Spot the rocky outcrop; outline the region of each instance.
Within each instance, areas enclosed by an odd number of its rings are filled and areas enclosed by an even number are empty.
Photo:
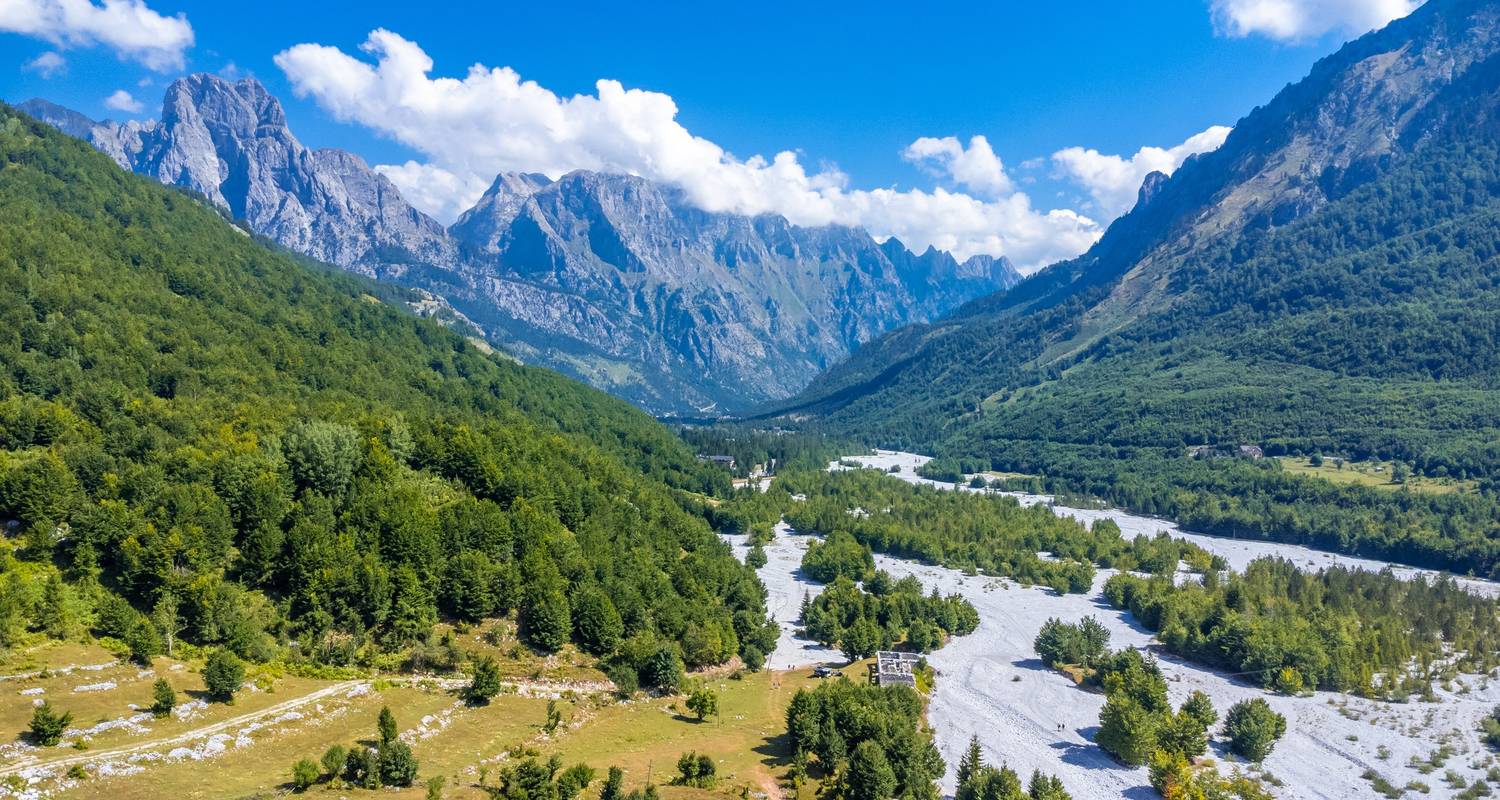
[[[67,116],[54,111],[40,118],[91,142],[125,168],[197,193],[252,229],[296,251],[348,269],[371,275],[393,263],[453,263],[456,254],[442,226],[406,203],[390,181],[369,168],[358,156],[338,150],[313,150],[303,146],[289,130],[281,103],[256,80],[229,81],[213,75],[199,74],[175,80],[166,91],[160,122],[93,123],[71,111]],[[22,110],[52,106],[44,101],[30,101]]]

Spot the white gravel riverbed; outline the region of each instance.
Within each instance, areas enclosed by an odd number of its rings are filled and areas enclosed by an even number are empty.
[[[1112,572],[1101,570],[1091,593],[1059,596],[1048,590],[877,555],[877,565],[896,576],[915,575],[928,587],[965,596],[979,609],[981,624],[972,635],[956,639],[928,658],[939,674],[928,717],[949,770],[942,787],[952,792],[954,768],[970,737],[977,734],[991,762],[1007,762],[1025,778],[1036,768],[1060,776],[1076,800],[1155,797],[1144,768],[1122,767],[1092,743],[1103,698],[1044,667],[1036,658],[1031,643],[1048,617],[1074,620],[1092,614],[1111,631],[1111,647],[1150,647],[1153,640],[1129,615],[1109,608],[1099,590]],[[1175,704],[1197,688],[1209,694],[1221,715],[1237,700],[1261,696],[1288,719],[1289,731],[1263,766],[1284,784],[1272,790],[1282,798],[1378,798],[1363,773],[1372,769],[1400,788],[1415,780],[1431,788],[1426,794],[1413,787],[1407,796],[1442,798],[1457,794],[1443,778],[1449,770],[1471,783],[1498,763],[1479,742],[1475,731],[1479,719],[1500,703],[1500,682],[1472,675],[1438,692],[1438,703],[1389,704],[1329,693],[1286,698],[1157,652]],[[768,565],[759,571],[770,595],[771,611],[783,628],[780,643],[767,662],[778,668],[841,662],[841,655],[793,635],[802,597],[821,590],[800,573],[800,561],[809,539],[782,524],[767,549]],[[1282,555],[1310,568],[1338,563],[1377,570],[1385,564],[1272,543],[1235,541],[1182,532],[1170,523],[1115,511],[1056,510],[1087,522],[1105,515],[1117,521],[1126,535],[1163,531],[1197,541],[1239,568],[1260,555]],[[909,454],[884,452],[854,459],[878,468],[902,467],[899,478],[921,481],[912,470],[926,458]],[[1412,762],[1426,760],[1445,743],[1454,751],[1442,766],[1424,775]],[[1471,580],[1474,589],[1494,594],[1494,584]],[[744,537],[727,537],[743,557]],[[1049,498],[1023,497],[1021,502],[1046,502]]]

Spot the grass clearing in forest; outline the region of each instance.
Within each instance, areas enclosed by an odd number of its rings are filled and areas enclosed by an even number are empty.
[[[816,684],[809,669],[779,672],[763,671],[734,679],[726,676],[703,679],[707,686],[718,693],[721,715],[700,721],[685,709],[685,697],[655,698],[600,708],[590,722],[538,747],[544,758],[556,752],[566,764],[589,763],[603,776],[610,765],[624,768],[627,790],[644,786],[649,779],[660,787],[664,798],[684,798],[713,795],[739,795],[742,788],[780,798],[791,755],[785,739],[785,711],[797,689]],[[676,759],[688,750],[710,755],[717,764],[719,783],[712,791],[667,785],[676,774]]]
[[[1416,492],[1435,494],[1464,493],[1475,491],[1478,487],[1476,481],[1453,478],[1432,478],[1413,474],[1406,477],[1403,483],[1393,482],[1395,465],[1389,462],[1373,461],[1352,462],[1330,457],[1324,458],[1321,465],[1315,466],[1309,457],[1282,456],[1278,458],[1283,469],[1290,473],[1320,478],[1336,484],[1362,486],[1397,492],[1403,488]]]

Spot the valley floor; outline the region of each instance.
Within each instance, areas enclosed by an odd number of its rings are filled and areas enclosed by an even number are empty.
[[[1178,660],[1154,647],[1152,636],[1126,613],[1110,608],[1099,590],[1112,572],[1101,569],[1091,593],[1058,596],[1050,590],[877,555],[877,566],[897,577],[916,575],[926,587],[963,595],[979,609],[981,623],[976,633],[955,639],[928,658],[939,674],[928,717],[949,768],[943,791],[953,792],[955,767],[971,736],[978,736],[992,763],[1007,762],[1024,777],[1035,769],[1060,776],[1076,800],[1156,797],[1144,768],[1123,767],[1092,743],[1104,696],[1077,686],[1067,677],[1042,665],[1034,653],[1033,640],[1048,617],[1073,621],[1092,614],[1111,631],[1111,646],[1153,649],[1168,679],[1172,701],[1180,704],[1195,688],[1208,693],[1221,715],[1237,700],[1261,696],[1287,717],[1289,732],[1265,763],[1264,772],[1283,785],[1271,788],[1283,798],[1368,798],[1377,795],[1365,775],[1369,770],[1399,787],[1411,786],[1408,796],[1446,797],[1455,791],[1443,778],[1450,771],[1466,783],[1482,778],[1498,761],[1477,741],[1477,722],[1500,702],[1500,682],[1473,675],[1437,690],[1438,702],[1394,704],[1323,692],[1297,697],[1272,695],[1238,678]],[[759,572],[772,597],[797,601],[772,602],[784,629],[782,645],[772,657],[780,667],[832,660],[827,651],[791,635],[802,595],[821,591],[800,573],[800,559],[810,539],[782,524],[766,549],[768,564]],[[1307,567],[1339,563],[1378,569],[1385,565],[1273,543],[1231,541],[1183,533],[1162,522],[1114,511],[1056,510],[1086,519],[1107,515],[1119,522],[1126,536],[1163,530],[1195,541],[1241,567],[1260,555],[1281,555]],[[900,465],[902,479],[920,481],[912,470],[925,459],[907,454],[885,453],[857,460],[882,469]],[[1240,767],[1220,748],[1213,754],[1227,769]],[[1495,585],[1474,580],[1473,589],[1494,594]],[[743,556],[744,537],[729,537]]]
[[[1483,596],[1500,597],[1500,582],[1471,578],[1393,564],[1387,562],[1318,550],[1301,546],[1260,540],[1232,539],[1184,530],[1171,521],[1133,514],[1117,509],[1081,509],[1055,505],[1053,496],[990,490],[976,490],[964,485],[957,486],[920,477],[916,470],[931,459],[922,455],[893,451],[876,451],[876,455],[851,457],[843,460],[886,471],[897,468],[893,476],[911,483],[928,485],[945,490],[976,491],[1013,497],[1024,505],[1048,504],[1058,516],[1075,518],[1088,526],[1101,519],[1108,519],[1119,525],[1123,537],[1132,538],[1138,535],[1154,536],[1162,532],[1193,543],[1212,553],[1223,557],[1232,569],[1240,570],[1256,559],[1271,556],[1288,559],[1301,569],[1314,570],[1337,566],[1374,571],[1389,569],[1399,577],[1451,577],[1466,589]],[[835,463],[830,469],[842,469]]]

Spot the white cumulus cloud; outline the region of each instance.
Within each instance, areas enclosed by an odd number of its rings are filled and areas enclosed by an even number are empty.
[[[939,169],[956,183],[987,196],[996,197],[1014,192],[1014,186],[1002,163],[984,136],[973,136],[967,148],[954,136],[944,138],[922,137],[907,147],[903,153],[907,160]]]
[[[1393,20],[1408,15],[1422,4],[1422,0],[1211,0],[1212,12],[1216,26],[1224,34],[1239,37],[1261,35],[1281,41],[1295,41],[1315,38],[1334,31],[1356,35],[1381,27]]]
[[[153,70],[164,71],[183,68],[185,61],[185,51],[194,43],[193,29],[184,15],[165,16],[151,9],[141,0],[105,0],[97,4],[92,0],[0,0],[0,31],[16,33],[41,39],[60,47],[80,47],[102,45],[115,51],[120,57],[136,61]]]
[[[1072,147],[1059,151],[1052,156],[1053,163],[1067,178],[1084,188],[1091,197],[1095,211],[1102,219],[1111,220],[1130,210],[1135,204],[1139,189],[1148,173],[1158,171],[1171,175],[1189,156],[1217,149],[1223,143],[1232,129],[1224,126],[1212,126],[1171,148],[1144,147],[1128,158],[1079,147]]]
[[[50,79],[56,75],[66,71],[66,61],[58,52],[48,51],[27,62],[23,66],[24,70],[37,73],[45,79]]]
[[[125,90],[119,88],[104,100],[105,107],[131,114],[139,114],[145,109],[142,103]]]
[[[397,165],[375,165],[375,169],[394,183],[408,202],[439,219],[452,220],[474,205],[491,183],[475,175],[458,175],[440,167],[412,161]]]
[[[473,65],[463,77],[431,77],[433,62],[418,44],[383,29],[369,35],[360,57],[322,44],[297,44],[274,57],[299,96],[310,97],[337,118],[372,128],[423,153],[423,163],[378,166],[417,206],[446,220],[474,202],[498,172],[531,171],[556,176],[578,169],[628,173],[680,186],[694,203],[707,210],[750,214],[776,212],[802,225],[844,224],[865,226],[875,237],[895,236],[918,249],[931,244],[962,257],[979,252],[1008,255],[1022,269],[1034,269],[1087,248],[1101,234],[1098,224],[1072,210],[1038,211],[1026,195],[1015,191],[987,141],[976,136],[965,149],[957,139],[920,139],[903,156],[944,172],[957,184],[974,192],[851,188],[847,176],[833,168],[808,170],[793,151],[741,159],[678,123],[676,102],[667,94],[625,87],[615,80],[598,80],[595,93],[562,97],[509,69]]]

